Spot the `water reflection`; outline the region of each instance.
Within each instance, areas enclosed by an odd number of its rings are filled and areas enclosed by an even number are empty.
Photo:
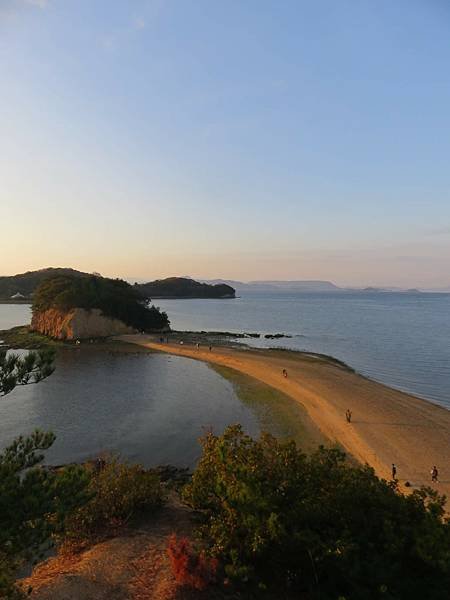
[[[36,427],[55,432],[57,441],[47,455],[47,463],[54,464],[83,460],[104,451],[118,452],[124,457],[148,466],[169,463],[181,466],[193,466],[200,452],[197,440],[206,427],[220,433],[228,423],[241,422],[250,434],[257,435],[259,431],[257,418],[237,397],[231,384],[203,363],[184,358],[156,354],[107,352],[89,348],[75,350],[69,349],[59,352],[55,373],[47,380],[37,385],[19,388],[3,399],[1,407],[0,447],[6,446],[16,434],[28,434]]]

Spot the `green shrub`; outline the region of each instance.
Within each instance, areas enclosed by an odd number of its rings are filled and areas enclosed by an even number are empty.
[[[89,482],[89,474],[81,467],[72,466],[56,471],[51,470],[38,465],[43,459],[42,452],[49,448],[55,439],[53,434],[37,431],[28,438],[19,437],[0,454],[0,598],[13,598],[19,593],[13,586],[15,571],[25,562],[37,560],[52,543],[52,536],[63,531],[67,516],[88,500],[87,489]]]
[[[450,581],[450,530],[444,516],[444,499],[431,489],[423,489],[405,497],[394,485],[378,478],[370,467],[353,467],[346,464],[344,454],[338,450],[321,448],[313,455],[307,456],[298,450],[294,442],[280,442],[265,433],[258,442],[245,435],[240,426],[232,426],[220,437],[209,434],[202,440],[203,454],[191,482],[184,490],[184,497],[191,506],[202,511],[202,524],[198,531],[209,545],[210,553],[220,559],[228,576],[254,590],[277,589],[281,598],[284,592],[306,593],[310,598],[335,599],[340,596],[352,600],[422,598],[434,600],[447,598]]]
[[[139,465],[130,465],[119,462],[117,458],[113,458],[101,464],[100,470],[91,467],[92,476],[89,484],[90,501],[73,513],[67,521],[65,535],[67,539],[80,540],[100,535],[124,524],[134,515],[139,512],[154,510],[164,502],[164,492],[159,478],[154,472],[145,470]]]

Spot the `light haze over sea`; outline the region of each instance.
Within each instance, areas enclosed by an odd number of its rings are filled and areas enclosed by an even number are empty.
[[[450,409],[450,294],[380,293],[266,293],[246,292],[242,297],[234,300],[156,300],[155,304],[167,311],[173,329],[271,333],[286,333],[294,337],[277,340],[249,339],[247,343],[259,346],[282,347],[328,354],[344,361],[361,373],[383,383],[435,402]],[[0,329],[29,322],[29,308],[24,305],[0,305]]]

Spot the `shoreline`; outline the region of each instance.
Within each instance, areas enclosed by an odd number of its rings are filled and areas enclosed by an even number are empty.
[[[263,350],[246,347],[214,346],[211,352],[206,345],[197,349],[195,345],[166,343],[160,343],[155,336],[136,335],[132,336],[121,336],[117,339],[159,351],[182,356],[229,368],[254,378],[286,394],[301,404],[313,422],[328,440],[341,446],[359,462],[371,465],[380,477],[391,479],[391,464],[396,463],[400,485],[408,481],[413,489],[425,485],[431,485],[430,470],[436,464],[440,473],[440,483],[432,486],[441,493],[450,495],[450,411],[429,401],[392,388],[359,374],[344,366],[320,356],[297,353],[293,351]],[[345,419],[345,412],[348,407],[353,413],[352,423],[348,424]],[[288,373],[287,379],[281,374],[284,367]]]

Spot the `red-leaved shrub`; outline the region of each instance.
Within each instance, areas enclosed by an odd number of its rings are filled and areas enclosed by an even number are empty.
[[[202,590],[215,580],[218,563],[217,559],[206,556],[205,551],[195,552],[190,541],[187,537],[178,538],[175,533],[169,537],[168,553],[173,573],[177,582],[181,585],[185,585],[198,590]]]

